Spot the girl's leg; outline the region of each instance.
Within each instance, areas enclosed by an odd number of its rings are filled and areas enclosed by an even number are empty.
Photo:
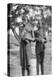
[[[27,75],[30,75],[30,66],[28,61],[27,54],[26,55],[26,65]]]
[[[30,73],[30,67],[28,57],[26,47],[25,49],[26,53],[25,51],[26,55],[25,53],[26,59],[26,66],[27,74],[29,77]]]
[[[36,67],[37,71],[37,75],[39,75],[39,62],[37,58],[37,63]]]
[[[43,62],[41,62],[41,72],[42,76],[44,73],[43,66]]]
[[[42,54],[41,57],[41,64],[40,62],[41,66],[41,74],[44,74],[44,51],[40,54]]]
[[[23,54],[22,61],[23,59],[22,64],[22,76],[25,76],[25,45],[23,45]]]

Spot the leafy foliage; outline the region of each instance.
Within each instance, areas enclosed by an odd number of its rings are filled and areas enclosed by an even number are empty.
[[[12,28],[12,26],[16,27],[20,27],[21,26],[22,28],[25,23],[27,18],[30,20],[31,20],[31,16],[33,20],[31,21],[33,22],[34,19],[35,21],[34,25],[35,23],[37,26],[36,21],[43,21],[45,26],[46,23],[48,27],[50,26],[51,28],[51,14],[52,16],[51,6],[45,6],[39,5],[35,5],[21,4],[8,4],[8,16],[9,28]]]

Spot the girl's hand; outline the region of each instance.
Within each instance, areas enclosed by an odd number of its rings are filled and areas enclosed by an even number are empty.
[[[43,41],[41,42],[46,43],[46,40],[44,39],[41,40]]]
[[[30,43],[28,42],[30,41],[26,40],[27,43]]]
[[[16,27],[11,27],[11,28],[14,33],[15,28]]]

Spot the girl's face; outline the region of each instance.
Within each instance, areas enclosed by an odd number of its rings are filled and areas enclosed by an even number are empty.
[[[34,28],[34,31],[37,31],[38,29],[36,25]]]

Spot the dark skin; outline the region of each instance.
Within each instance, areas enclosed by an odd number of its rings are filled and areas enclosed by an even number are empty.
[[[38,51],[39,49],[38,48],[37,46],[36,49],[38,49],[38,50],[36,50],[36,54],[37,62],[37,75],[39,75],[39,63],[41,66],[41,74],[44,74],[43,65],[44,59],[44,48],[43,51],[39,52]],[[28,41],[32,42],[30,41],[35,42],[36,40],[36,46],[38,41],[40,46],[40,42],[42,46],[42,44],[47,43],[46,42],[46,38],[44,36],[44,41],[45,39],[44,43],[43,42],[42,40],[37,37],[36,38],[37,34],[41,36],[42,37],[40,33],[36,31],[34,34],[35,34],[35,39],[29,40],[30,39],[26,39],[27,43]],[[16,29],[12,27],[12,32],[13,30],[14,36],[15,36],[18,41],[19,39],[19,43],[21,39],[20,40],[19,34],[18,36],[15,30]],[[22,71],[23,77],[25,73],[25,70],[23,68]],[[40,56],[40,60],[39,62],[39,58]],[[43,55],[41,55],[42,53]],[[39,56],[38,57],[38,55],[39,55]],[[42,57],[41,58],[41,56],[42,56]],[[29,73],[28,72],[28,74],[29,74]]]
[[[22,76],[25,76],[25,68],[27,70],[27,74],[29,76],[30,75],[30,69],[29,69],[30,66],[29,65],[28,63],[27,53],[26,52],[28,52],[26,51],[26,47],[25,47],[27,43],[31,41],[26,39],[25,41],[25,40],[19,37],[19,35],[17,35],[16,31],[15,31],[15,28],[12,27],[12,31],[13,31],[15,37],[19,41],[19,43],[21,43],[20,48],[22,49],[20,50],[21,51],[20,54],[21,56],[20,56],[20,59],[22,59],[20,63],[21,63],[21,66],[22,66]],[[26,63],[26,67],[25,67],[25,63]],[[23,58],[22,58],[23,55]],[[23,52],[22,51],[23,51]],[[22,54],[21,54],[22,53]]]
[[[45,51],[44,53],[45,49],[45,43],[47,42],[45,37],[42,39],[44,39],[44,43],[41,39],[40,40],[38,36],[41,36],[38,31],[35,31],[34,33],[36,40],[36,53],[37,65],[37,75],[39,75],[39,64],[41,67],[41,73],[43,76],[44,72],[44,65],[43,67],[44,63],[43,65],[44,61],[44,55]]]
[[[20,37],[19,36],[16,32],[14,27],[11,27],[12,30],[16,39],[19,41],[20,41]]]

